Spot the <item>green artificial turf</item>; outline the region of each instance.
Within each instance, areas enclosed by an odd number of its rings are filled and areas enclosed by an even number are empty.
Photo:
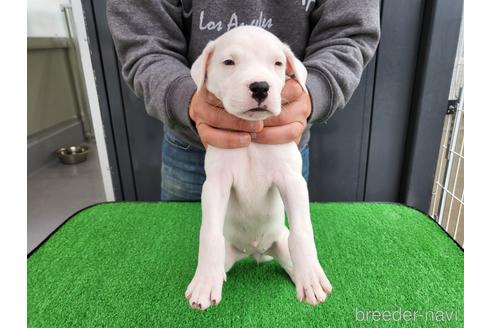
[[[236,264],[227,275],[221,304],[204,312],[191,309],[184,296],[185,289],[193,276],[197,259],[200,212],[200,203],[106,203],[89,208],[74,216],[28,258],[28,327],[337,327],[396,327],[463,327],[463,252],[430,218],[415,210],[398,204],[355,203],[311,204],[311,212],[319,258],[333,286],[333,293],[325,303],[314,308],[296,300],[295,288],[279,265],[274,261],[258,265],[252,260],[246,259]],[[394,318],[385,322],[383,317],[357,322],[356,309],[385,311]],[[405,322],[404,311],[412,311],[412,317]]]

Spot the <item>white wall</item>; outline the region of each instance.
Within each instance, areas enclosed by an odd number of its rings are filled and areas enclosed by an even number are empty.
[[[68,37],[68,34],[65,22],[65,18],[60,5],[68,5],[71,0],[27,0],[27,37]]]

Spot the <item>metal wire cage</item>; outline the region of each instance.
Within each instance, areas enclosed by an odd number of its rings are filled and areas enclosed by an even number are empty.
[[[464,135],[464,56],[463,25],[461,28],[460,38],[452,83],[450,93],[450,99],[441,140],[441,146],[436,170],[431,202],[429,213],[463,248],[464,244]]]

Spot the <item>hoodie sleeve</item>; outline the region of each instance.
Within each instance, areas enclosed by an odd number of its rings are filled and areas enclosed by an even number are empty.
[[[188,127],[194,130],[194,126],[188,115],[188,107],[196,86],[190,75],[189,63],[186,57],[187,43],[183,31],[182,9],[179,1],[137,0],[107,0],[107,20],[114,42],[117,54],[122,67],[122,74],[125,81],[138,97],[143,98],[148,114],[160,120],[166,125],[172,128],[176,125]]]
[[[332,114],[347,104],[359,83],[363,70],[375,53],[380,37],[380,0],[329,0],[321,3],[311,12],[311,23],[313,27],[304,58],[304,63],[308,71],[308,76],[306,85],[311,96],[312,104],[312,112],[308,122],[324,122],[330,118]]]

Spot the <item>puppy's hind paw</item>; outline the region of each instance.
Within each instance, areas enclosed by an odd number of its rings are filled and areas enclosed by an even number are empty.
[[[273,257],[268,255],[262,254],[256,254],[253,256],[256,261],[258,264],[261,263],[269,262],[269,261],[273,260]]]

